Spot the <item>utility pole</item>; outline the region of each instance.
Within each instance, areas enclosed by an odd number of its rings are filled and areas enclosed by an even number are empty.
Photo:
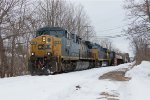
[[[88,42],[89,40],[89,31],[90,33],[89,27],[90,27],[92,26],[87,26],[89,25],[85,26],[86,28],[86,38]]]
[[[46,7],[46,12],[47,16],[46,14],[47,20],[47,26],[48,26],[52,25],[49,23],[51,22],[50,15],[50,5],[49,0],[46,0],[47,6],[46,4],[47,9]]]
[[[150,23],[150,11],[149,4],[149,0],[146,0],[146,6],[147,8],[146,11],[147,9],[147,13],[149,20]]]

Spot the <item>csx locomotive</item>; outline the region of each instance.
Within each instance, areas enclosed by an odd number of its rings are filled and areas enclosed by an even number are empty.
[[[82,40],[80,37],[75,34],[70,34],[64,29],[60,27],[43,27],[36,31],[36,37],[31,40],[30,44],[30,48],[29,53],[30,53],[29,62],[29,70],[33,76],[34,75],[53,74],[63,72],[67,72],[71,71],[82,70],[92,68],[99,66],[105,66],[112,65],[114,64],[115,52],[110,51],[107,49],[102,47],[98,44],[87,41]]]

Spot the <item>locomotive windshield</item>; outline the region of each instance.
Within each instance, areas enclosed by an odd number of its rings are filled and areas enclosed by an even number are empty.
[[[58,27],[58,28],[49,27],[45,27],[40,29],[36,32],[36,38],[38,36],[45,35],[49,35],[57,37],[61,37],[64,36],[66,31],[63,29]]]
[[[64,32],[62,31],[49,31],[43,30],[45,31],[39,31],[36,36],[47,35],[49,35],[57,37],[62,37]]]

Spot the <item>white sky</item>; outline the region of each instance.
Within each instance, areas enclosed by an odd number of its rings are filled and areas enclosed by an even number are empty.
[[[125,15],[125,9],[124,11],[123,6],[124,0],[69,0],[72,2],[83,5],[85,10],[91,21],[91,22],[95,29],[97,35],[100,36],[108,36],[112,35],[125,34],[121,31],[126,27],[127,24],[127,21]],[[131,49],[129,45],[129,40],[126,40],[126,38],[119,38],[121,37],[113,39],[112,39],[114,46],[119,49],[123,52],[127,52],[131,55],[129,56],[133,56]],[[121,27],[120,28],[113,30],[108,31],[104,31],[102,30],[107,30],[117,28],[117,27]]]

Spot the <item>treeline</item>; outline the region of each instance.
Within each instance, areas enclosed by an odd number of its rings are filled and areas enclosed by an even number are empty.
[[[29,42],[35,35],[36,30],[44,26],[50,26],[54,27],[55,26],[62,27],[68,30],[69,33],[75,33],[84,39],[90,38],[91,39],[95,34],[93,27],[91,25],[90,21],[82,6],[74,4],[68,1],[62,0],[36,0],[32,1],[28,0],[0,0],[0,77],[4,77],[15,76],[21,75],[28,74],[28,56]],[[88,30],[88,35],[87,32],[87,26],[91,26]]]
[[[130,36],[128,37],[131,41],[131,45],[134,51],[135,55],[135,59],[137,64],[141,63],[141,61],[145,60],[149,60],[150,62],[150,0],[125,0],[125,4],[124,7],[127,12],[128,23],[129,21],[130,23],[127,30],[124,31]]]

